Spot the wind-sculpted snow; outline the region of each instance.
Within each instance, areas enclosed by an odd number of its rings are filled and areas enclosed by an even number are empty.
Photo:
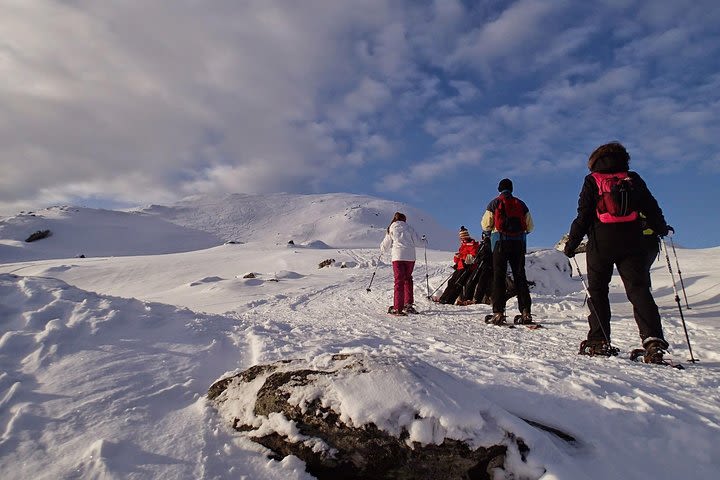
[[[0,275],[0,415],[0,468],[4,478],[157,478],[161,476],[180,478],[200,478],[199,465],[186,458],[173,458],[173,442],[200,455],[204,446],[202,431],[206,422],[198,393],[204,389],[208,375],[216,375],[237,361],[233,336],[234,322],[221,317],[196,314],[186,309],[94,294],[77,289],[57,280]],[[186,427],[179,429],[173,426],[181,418]],[[151,425],[148,434],[136,435]],[[180,435],[185,428],[190,435]]]

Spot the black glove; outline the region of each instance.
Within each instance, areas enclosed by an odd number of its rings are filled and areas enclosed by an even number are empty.
[[[671,232],[674,234],[675,232],[672,226],[668,225],[664,226],[666,227],[660,229],[658,233],[661,237],[665,237],[666,236]]]
[[[565,244],[563,251],[563,252],[568,258],[572,258],[574,257],[576,252],[575,251],[578,246],[579,245],[569,241]]]

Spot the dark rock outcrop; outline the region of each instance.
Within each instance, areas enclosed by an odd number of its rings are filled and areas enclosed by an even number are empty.
[[[51,231],[49,230],[38,230],[25,239],[25,242],[29,243],[32,242],[42,239],[46,238],[52,235]]]
[[[270,457],[280,459],[292,454],[305,461],[308,472],[320,479],[408,479],[422,480],[485,479],[502,478],[509,448],[524,462],[529,450],[523,440],[506,431],[503,442],[495,445],[471,447],[465,440],[446,437],[435,443],[420,443],[412,440],[410,432],[403,426],[395,436],[372,422],[357,425],[332,407],[333,402],[324,397],[337,398],[337,392],[330,392],[332,382],[338,381],[344,384],[353,376],[364,376],[373,369],[362,355],[332,355],[330,363],[322,368],[299,360],[287,360],[268,365],[257,365],[235,375],[215,382],[208,391],[208,398],[235,429],[271,451]],[[238,407],[238,398],[252,399],[255,404]],[[423,421],[421,413],[415,410],[413,419]],[[321,392],[308,400],[306,391]],[[279,423],[286,427],[274,429],[267,425]],[[295,394],[307,400],[298,402]],[[288,423],[294,433],[288,434]]]
[[[331,266],[335,261],[335,259],[326,259],[319,263],[318,269],[319,268],[323,268],[327,266]]]

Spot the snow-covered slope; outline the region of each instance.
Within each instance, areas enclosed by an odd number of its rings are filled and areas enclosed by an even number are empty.
[[[334,247],[377,247],[394,212],[401,211],[408,215],[408,220],[420,234],[427,234],[430,248],[452,250],[457,242],[455,233],[441,226],[430,216],[408,205],[371,197],[339,193],[320,195],[287,194],[195,196],[169,206],[155,205],[129,212],[64,206],[57,206],[0,220],[0,263],[58,258],[167,254],[204,249],[228,242],[256,242],[268,245],[286,245],[291,240],[299,247],[323,248]],[[25,242],[29,235],[40,230],[51,230],[51,237],[29,243]]]
[[[456,234],[443,227],[427,214],[409,205],[367,196],[355,195],[345,193],[306,195],[280,193],[276,194],[250,195],[242,194],[192,196],[172,206],[151,206],[143,208],[140,212],[153,215],[184,226],[212,233],[227,241],[256,242],[284,244],[291,240],[298,245],[319,241],[334,247],[354,248],[363,247],[376,247],[381,240],[385,230],[396,210],[407,214],[408,222],[421,234],[426,234],[433,249],[455,249],[457,242]],[[479,223],[479,216],[475,219],[468,219],[468,226]],[[480,234],[478,225],[476,236]]]
[[[407,398],[400,389],[431,393],[444,385],[447,405],[457,396],[487,399],[484,408],[505,412],[531,449],[532,465],[546,469],[543,479],[639,479],[714,478],[720,470],[720,273],[720,247],[700,250],[677,249],[691,309],[683,309],[690,340],[700,363],[681,370],[630,362],[626,355],[640,343],[632,311],[617,275],[611,280],[612,338],[622,352],[617,358],[589,358],[575,353],[587,332],[585,296],[577,275],[571,277],[568,260],[556,250],[537,250],[527,255],[528,278],[533,281],[533,312],[548,328],[536,330],[500,328],[482,322],[491,307],[437,305],[424,298],[448,277],[456,239],[453,232],[444,232],[447,248],[438,249],[432,240],[444,231],[419,212],[385,201],[337,194],[304,198],[290,195],[199,198],[180,205],[130,213],[60,207],[3,220],[0,224],[0,467],[2,480],[31,478],[310,479],[299,459],[268,460],[266,451],[223,424],[203,398],[207,388],[227,372],[294,357],[310,361],[333,353],[356,353],[411,367],[416,385],[397,385],[390,398]],[[421,315],[398,318],[384,314],[392,298],[392,266],[376,247],[394,210],[405,210],[419,231],[432,239],[426,258],[419,254],[414,276],[416,303]],[[689,350],[664,257],[653,266],[653,292],[660,309],[672,360],[685,362]],[[376,396],[348,396],[352,408],[368,412]],[[517,419],[553,427],[577,439],[569,442]],[[22,242],[31,232],[49,228],[54,236],[29,244]],[[509,314],[517,313],[516,299],[509,301]],[[393,418],[378,418],[378,425],[393,424]],[[327,248],[307,248],[315,241],[323,242]],[[221,244],[221,238],[247,243]],[[404,405],[409,412],[422,405]],[[88,258],[70,258],[83,252]]]
[[[62,206],[56,206],[30,213],[21,214],[0,220],[0,263],[53,258],[70,258],[81,255],[89,257],[172,253],[206,248],[220,244],[221,240],[211,233],[177,225],[157,218],[119,211]],[[52,236],[29,243],[24,241],[35,231],[50,230]]]
[[[324,354],[355,352],[417,367],[414,384],[396,387],[432,392],[446,374],[462,382],[464,390],[444,389],[449,399],[468,391],[489,401],[488,408],[559,429],[577,439],[570,443],[543,431],[519,431],[531,449],[532,463],[548,470],[543,479],[637,479],[714,478],[720,468],[720,353],[716,345],[720,344],[720,249],[678,250],[691,309],[684,312],[695,355],[703,360],[684,371],[633,363],[625,357],[640,341],[619,277],[612,278],[613,341],[623,351],[620,358],[589,358],[575,354],[587,331],[585,299],[578,277],[569,277],[567,260],[556,251],[541,250],[528,255],[528,277],[537,283],[532,292],[534,313],[548,328],[535,331],[494,327],[481,321],[490,307],[437,305],[426,301],[425,272],[432,289],[448,276],[451,252],[428,250],[428,267],[419,261],[415,275],[416,302],[423,314],[404,318],[388,317],[383,313],[392,297],[392,269],[386,261],[376,265],[377,249],[312,249],[252,243],[168,255],[52,260],[0,265],[0,468],[4,479],[46,478],[195,478],[310,479],[299,460],[269,461],[264,450],[224,425],[202,397],[209,385],[229,371],[288,358],[314,359]],[[665,262],[653,266],[654,293],[661,310],[672,358],[683,363],[689,353]],[[353,397],[353,408],[370,408],[372,399]],[[335,257],[333,266],[318,269],[318,262]],[[377,265],[377,274],[370,292],[365,290]],[[509,301],[510,314],[517,310],[516,300]],[[386,392],[393,398],[402,398],[400,392]],[[242,278],[251,271],[256,278]]]

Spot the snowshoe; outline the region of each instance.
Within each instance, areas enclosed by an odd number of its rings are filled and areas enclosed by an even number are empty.
[[[645,349],[641,348],[637,348],[639,349],[633,349],[630,354],[630,360],[635,361],[645,361],[641,358],[643,357],[645,353]]]
[[[653,337],[645,339],[643,343],[644,347],[645,348],[635,349],[631,352],[630,357],[631,360],[651,364],[672,366],[673,368],[684,369],[684,367],[680,364],[675,364],[662,358],[667,353],[666,350],[669,346],[665,340]]]
[[[646,339],[643,341],[643,345],[645,352],[643,358],[644,362],[646,363],[663,364],[663,356],[670,345],[664,340],[659,338],[651,337]]]
[[[648,362],[645,361],[646,350],[642,348],[632,350],[630,356],[630,360],[643,363],[650,363],[660,365],[664,365],[672,367],[679,370],[683,370],[686,368],[681,364],[672,362],[664,359],[660,361]]]
[[[490,324],[496,325],[497,326],[501,326],[506,324],[506,316],[502,313],[493,313],[495,314],[487,315],[485,318],[485,323]]]
[[[527,325],[532,324],[534,323],[532,315],[528,312],[527,311],[515,316],[514,319],[514,323],[520,325]]]
[[[394,316],[407,316],[407,313],[406,313],[401,310],[397,310],[394,306],[390,306],[388,309],[387,313]]]
[[[611,346],[611,344],[603,340],[585,340],[581,342],[578,354],[580,355],[595,356],[606,356],[604,357],[617,356],[619,353],[619,349],[615,347]]]
[[[525,312],[522,314],[516,315],[513,320],[514,325],[521,325],[526,327],[532,330],[536,329],[543,328],[543,325],[535,322],[532,316],[529,312]]]
[[[404,309],[403,310],[404,313],[409,314],[419,314],[420,312],[415,309],[413,305],[406,305]]]

